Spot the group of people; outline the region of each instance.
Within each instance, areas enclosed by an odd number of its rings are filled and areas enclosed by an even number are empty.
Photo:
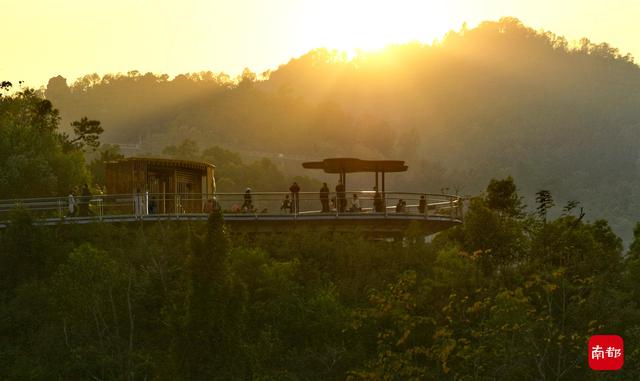
[[[349,208],[347,208],[348,203],[346,196],[346,189],[344,183],[340,180],[335,188],[336,197],[329,199],[330,192],[326,182],[325,182],[320,190],[321,212],[326,213],[330,212],[333,210],[340,212],[358,212],[362,211],[358,195],[354,193],[351,200],[351,204]]]
[[[285,198],[282,203],[280,209],[282,211],[290,213],[300,213],[300,198],[299,200],[300,186],[295,181],[289,188],[291,198],[289,195],[285,195]]]
[[[83,217],[89,216],[90,211],[89,209],[89,205],[92,195],[89,189],[88,184],[85,183],[79,191],[77,187],[70,190],[67,199],[67,204],[68,210],[67,217],[74,217],[78,216]]]
[[[90,205],[93,195],[87,183],[85,183],[79,191],[77,187],[70,190],[67,197],[67,217],[86,217],[92,215],[93,213],[90,208]],[[154,195],[150,199],[147,192],[143,193],[141,192],[140,188],[137,188],[133,199],[133,211],[135,216],[140,216],[148,214],[152,214],[157,212],[157,201]],[[103,190],[98,186],[95,187],[99,195],[103,194]]]
[[[397,213],[406,213],[407,211],[407,203],[404,199],[399,199],[395,207],[396,214]],[[417,207],[420,214],[424,214],[427,206],[426,199],[425,195],[421,195],[419,200],[418,207]]]
[[[361,212],[360,202],[357,194],[353,194],[350,207],[348,210],[347,207],[346,188],[341,180],[335,187],[336,197],[330,200],[330,191],[326,182],[322,186],[320,190],[321,211],[324,213],[329,213],[332,209],[341,212],[347,211],[354,212]],[[295,181],[289,189],[291,196],[286,195],[281,205],[280,210],[292,213],[296,213],[300,212],[299,195],[300,187]]]
[[[335,196],[330,199],[330,191],[326,181],[322,186],[319,193],[322,213],[329,213],[335,211],[341,213],[346,212],[357,213],[363,211],[357,192],[353,194],[349,204],[347,200],[345,187],[342,181],[339,181],[335,188]],[[280,211],[287,213],[300,213],[300,187],[295,181],[289,188],[290,193],[286,195],[280,206]],[[386,202],[381,192],[374,185],[373,207],[373,211],[377,213],[384,213],[386,208]],[[246,188],[244,195],[244,201],[239,210],[244,213],[254,213],[256,210],[253,204],[253,200],[251,188]],[[407,213],[407,202],[400,198],[395,208],[396,213]],[[425,196],[421,195],[417,209],[421,213],[425,213],[427,205]],[[209,200],[205,208],[208,212],[216,207],[220,208],[216,200]]]
[[[330,199],[330,191],[326,182],[321,186],[320,193],[321,213],[329,213],[333,211],[357,213],[363,211],[358,194],[354,193],[351,198],[349,209],[346,194],[346,190],[343,182],[339,181],[335,188],[335,196]],[[69,191],[68,198],[68,210],[67,217],[83,216],[89,216],[91,212],[89,207],[92,194],[86,182],[79,191],[77,187]],[[280,210],[287,213],[300,213],[300,187],[295,181],[289,188],[290,194],[286,195],[281,205]],[[136,216],[156,213],[157,203],[154,197],[147,200],[138,187],[134,200],[134,212]],[[373,208],[374,212],[381,213],[385,212],[386,207],[384,198],[378,189],[374,186]],[[244,213],[254,213],[256,210],[253,203],[251,188],[245,188],[244,201],[240,209]],[[203,208],[203,212],[209,213],[222,208],[215,198],[207,200]],[[395,207],[396,213],[407,213],[407,204],[405,200],[399,199]],[[425,195],[421,195],[418,206],[419,213],[424,214],[427,207]]]
[[[325,182],[320,191],[320,198],[322,206],[322,212],[327,213],[332,211],[343,212],[351,212],[353,213],[362,211],[358,194],[354,193],[351,199],[351,205],[347,210],[346,190],[341,180],[336,187],[336,196],[329,201],[329,188]],[[376,186],[374,186],[373,211],[377,213],[385,213],[386,205],[385,199]],[[407,203],[404,199],[399,199],[395,209],[396,213],[407,213]],[[419,213],[424,214],[427,207],[426,199],[425,195],[421,195],[418,206]]]

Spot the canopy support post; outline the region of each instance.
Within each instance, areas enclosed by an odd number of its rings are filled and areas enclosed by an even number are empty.
[[[387,206],[385,190],[385,173],[386,172],[382,171],[382,199],[384,208],[385,216],[387,213]]]

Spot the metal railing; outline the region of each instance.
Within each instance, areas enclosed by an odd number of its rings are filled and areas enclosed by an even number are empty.
[[[386,192],[377,196],[373,191],[348,191],[342,196],[333,192],[323,198],[318,192],[300,192],[296,198],[290,192],[271,192],[237,193],[198,194],[150,193],[106,195],[0,200],[0,223],[9,220],[11,211],[21,209],[29,211],[35,219],[51,221],[60,220],[92,220],[115,219],[119,217],[133,217],[141,219],[149,219],[158,216],[204,215],[213,209],[220,208],[227,217],[252,216],[256,218],[267,216],[289,217],[294,219],[333,216],[337,217],[372,216],[421,218],[426,219],[441,219],[461,221],[463,217],[463,201],[461,197],[442,194],[395,192]]]

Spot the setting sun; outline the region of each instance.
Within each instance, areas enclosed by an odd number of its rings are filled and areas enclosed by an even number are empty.
[[[356,1],[348,2],[332,0],[320,4],[316,3],[309,3],[301,10],[300,21],[300,28],[301,32],[298,38],[306,44],[341,50],[351,53],[357,50],[368,50],[379,49],[389,44],[413,41],[430,42],[438,38],[455,26],[451,14],[451,7],[444,2],[406,1],[391,2],[381,1]]]

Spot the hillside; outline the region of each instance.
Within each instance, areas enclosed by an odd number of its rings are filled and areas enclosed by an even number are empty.
[[[494,22],[484,22],[476,28],[453,31],[435,45],[409,44],[389,47],[377,53],[362,53],[350,60],[335,51],[316,50],[287,62],[272,72],[258,75],[247,70],[236,80],[222,74],[209,72],[184,75],[171,79],[166,75],[131,73],[103,76],[89,75],[68,86],[63,77],[51,78],[45,94],[60,110],[64,125],[85,115],[102,121],[106,131],[102,140],[111,143],[135,143],[141,139],[144,152],[161,152],[165,146],[189,138],[199,142],[202,148],[217,145],[233,150],[282,153],[314,158],[331,155],[402,158],[412,167],[407,178],[393,180],[398,188],[436,191],[446,187],[464,194],[476,194],[488,178],[512,175],[529,201],[538,189],[550,189],[559,205],[573,199],[583,203],[588,219],[607,218],[616,232],[628,240],[640,206],[634,195],[640,190],[638,142],[640,135],[640,70],[629,55],[624,55],[607,43],[594,44],[585,39],[574,45],[550,32],[534,31],[511,17]]]

